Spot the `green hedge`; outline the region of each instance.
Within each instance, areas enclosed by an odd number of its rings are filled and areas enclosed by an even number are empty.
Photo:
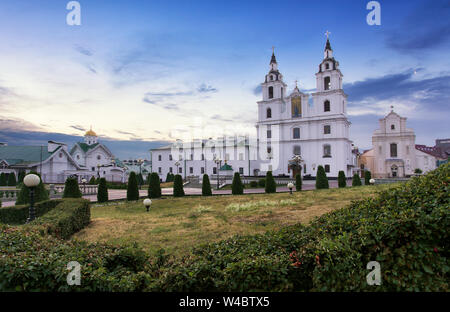
[[[24,224],[29,216],[29,205],[17,205],[19,206],[4,207],[0,208],[0,223],[11,224]],[[48,201],[43,201],[35,204],[35,209],[36,217],[40,217],[56,207],[56,206],[62,202],[62,200],[46,200]]]
[[[33,226],[39,226],[40,228],[44,228],[47,233],[63,239],[67,239],[72,235],[82,229],[90,223],[90,210],[89,201],[84,199],[65,199],[47,213],[36,219],[28,225]]]

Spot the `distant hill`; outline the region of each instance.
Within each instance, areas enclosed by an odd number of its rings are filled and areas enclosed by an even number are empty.
[[[83,140],[82,136],[69,135],[58,133],[53,133],[29,131],[17,132],[0,130],[0,142],[10,145],[30,145],[34,146],[45,145],[50,140],[67,144],[70,149],[75,143]],[[149,149],[160,147],[170,143],[166,141],[134,141],[116,140],[109,138],[105,138],[99,137],[99,141],[105,144],[112,152],[115,156],[122,160],[139,158],[150,159]]]

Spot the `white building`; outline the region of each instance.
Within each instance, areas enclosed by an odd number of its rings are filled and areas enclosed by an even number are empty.
[[[91,130],[86,133],[84,142],[76,143],[73,148],[69,151],[66,144],[52,141],[48,141],[47,146],[8,146],[6,143],[0,144],[0,173],[3,172],[7,174],[15,172],[16,178],[20,172],[28,173],[32,171],[40,174],[44,183],[64,183],[67,178],[71,176],[77,176],[80,182],[83,178],[88,180],[92,177],[105,177],[108,181],[123,182],[127,179],[125,174],[126,168],[115,162],[114,156],[105,145],[99,143],[97,135]]]
[[[438,161],[445,160],[437,154],[434,148],[430,148],[423,145],[415,145],[415,135],[414,130],[406,127],[406,118],[400,116],[392,110],[387,116],[379,120],[380,129],[374,131],[372,138],[372,144],[373,148],[371,152],[373,160],[367,169],[372,171],[372,175],[376,178],[387,178],[404,177],[413,175],[416,169],[420,169],[423,173],[435,169]]]
[[[317,91],[312,94],[312,105],[309,104],[309,95],[299,91],[297,85],[291,94],[286,95],[287,86],[279,69],[273,52],[269,70],[262,85],[262,100],[258,102],[257,131],[257,140],[246,137],[224,137],[213,140],[195,140],[189,143],[178,142],[173,145],[151,150],[152,168],[164,180],[168,172],[180,174],[184,177],[217,174],[217,165],[214,159],[226,160],[235,172],[250,176],[265,175],[267,171],[272,171],[274,176],[289,176],[294,177],[300,168],[291,165],[294,155],[300,155],[303,160],[301,171],[302,175],[316,176],[317,167],[322,164],[329,177],[337,177],[340,170],[344,171],[347,176],[351,176],[356,168],[356,154],[352,152],[352,143],[349,139],[349,122],[346,114],[347,96],[342,89],[342,74],[339,68],[339,64],[334,58],[330,43],[327,37],[323,59],[316,74]]]

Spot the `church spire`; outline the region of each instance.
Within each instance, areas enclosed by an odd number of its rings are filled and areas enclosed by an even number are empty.
[[[271,59],[270,64],[274,64],[273,63],[277,64],[276,58],[274,52],[274,48],[276,47],[272,46],[272,49],[273,51]]]
[[[332,51],[331,45],[329,39],[329,35],[332,33],[327,30],[325,34],[327,37],[327,39],[324,52],[324,59],[328,58],[332,58],[332,54],[333,50]]]

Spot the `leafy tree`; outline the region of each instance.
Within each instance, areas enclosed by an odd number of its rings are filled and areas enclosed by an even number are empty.
[[[364,177],[365,181],[365,185],[370,185],[371,173],[370,171],[365,171]]]
[[[212,194],[212,192],[209,178],[210,177],[206,174],[203,175],[202,188],[202,195],[205,196],[211,196]]]
[[[92,176],[88,183],[90,185],[96,185],[96,178],[93,176]]]
[[[265,192],[268,193],[276,193],[276,183],[274,178],[272,174],[272,171],[268,171],[266,176],[265,183]]]
[[[168,171],[165,182],[173,182],[174,180],[174,174],[169,172]]]
[[[232,183],[232,194],[234,195],[238,195],[243,194],[243,192],[244,188],[241,180],[240,175],[237,171],[236,173],[235,171]]]
[[[70,177],[66,179],[65,186],[63,194],[63,198],[81,198],[82,196],[82,194],[79,188],[79,186],[77,178],[72,178]]]
[[[266,183],[266,180],[263,178],[258,181],[258,185],[261,187],[265,187]]]
[[[7,186],[7,181],[5,173],[1,173],[0,176],[0,186]]]
[[[44,185],[41,180],[40,184],[34,189],[34,198],[35,202],[39,202],[50,199],[49,198],[49,192],[46,190]],[[30,191],[28,187],[23,183],[16,202],[16,205],[27,204],[29,203],[30,199]],[[31,172],[30,171],[30,175],[32,173],[37,175],[40,177],[39,173]]]
[[[127,190],[127,200],[130,201],[135,201],[139,199],[139,195],[138,184],[137,178],[135,172],[131,172],[129,176]]]
[[[297,191],[301,191],[302,189],[302,179],[300,174],[296,174],[295,179],[296,177],[296,184],[295,182],[296,190]]]
[[[346,186],[346,179],[344,171],[339,171],[338,178],[338,184],[339,188],[347,187]]]
[[[183,183],[181,175],[177,174],[174,178],[173,192],[173,196],[176,197],[181,197],[185,195],[183,187]]]
[[[316,189],[328,189],[329,187],[329,185],[327,177],[323,166],[319,165],[318,167],[316,181]]]
[[[160,198],[162,193],[161,191],[160,180],[159,175],[155,172],[154,172],[149,175],[149,180],[148,197],[151,198]]]
[[[9,174],[8,179],[8,186],[16,186],[17,183],[15,173],[13,172]]]
[[[414,171],[415,174],[422,174],[422,170],[420,168],[416,168]]]
[[[105,178],[101,178],[100,181],[98,188],[97,196],[97,200],[99,203],[103,202],[107,202],[109,198],[108,197],[108,190],[106,180]]]
[[[356,173],[353,175],[352,186],[360,186],[362,185],[361,180],[358,174]]]

